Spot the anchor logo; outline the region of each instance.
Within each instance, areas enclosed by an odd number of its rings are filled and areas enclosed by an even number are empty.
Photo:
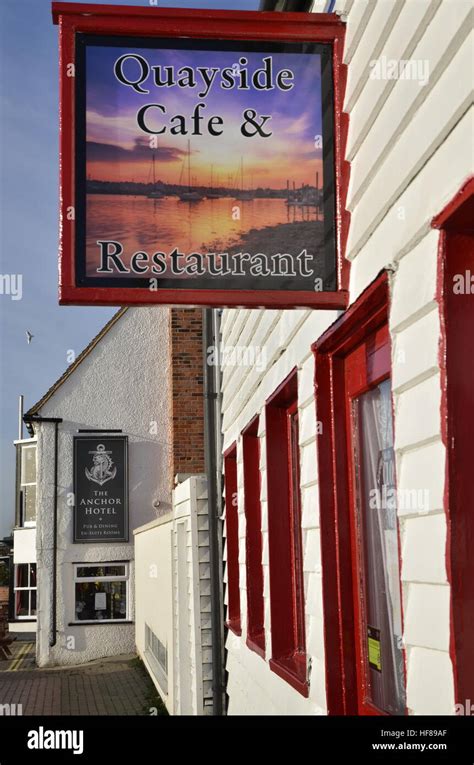
[[[98,444],[96,450],[90,451],[88,453],[93,455],[93,465],[91,469],[85,468],[85,473],[88,480],[95,482],[101,486],[115,477],[117,470],[110,456],[113,451],[107,451],[104,444]]]

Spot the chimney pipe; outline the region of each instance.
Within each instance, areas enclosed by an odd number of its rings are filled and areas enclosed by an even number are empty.
[[[24,398],[23,394],[19,394],[18,423],[18,439],[21,440],[23,439],[23,406]]]

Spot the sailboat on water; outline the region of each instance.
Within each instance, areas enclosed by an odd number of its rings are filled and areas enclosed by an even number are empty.
[[[235,195],[235,199],[241,201],[249,201],[254,200],[255,196],[252,190],[248,190],[244,189],[244,170],[243,157],[241,157],[240,169],[241,183],[241,188],[237,191]]]
[[[213,179],[213,165],[211,165],[211,174],[210,191],[206,194],[206,198],[209,199],[217,199],[221,197],[219,190],[214,188]]]
[[[190,158],[191,154],[190,145],[190,141],[188,138],[188,150],[187,154],[188,158],[188,191],[183,192],[178,195],[180,201],[193,202],[202,201],[203,197],[202,193],[197,190],[192,188],[191,183],[191,162]]]
[[[162,199],[165,195],[161,190],[156,187],[156,183],[155,160],[155,155],[153,152],[152,161],[152,168],[153,178],[152,189],[147,195],[148,198],[155,199]]]

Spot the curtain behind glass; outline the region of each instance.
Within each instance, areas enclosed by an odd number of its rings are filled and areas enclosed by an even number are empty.
[[[391,399],[391,384],[388,380],[354,400],[356,468],[357,478],[358,534],[363,556],[362,566],[364,574],[361,596],[365,613],[365,624],[361,625],[366,656],[365,669],[370,701],[380,709],[394,715],[405,713],[405,696],[403,654],[401,649],[402,639],[398,544],[397,509]]]

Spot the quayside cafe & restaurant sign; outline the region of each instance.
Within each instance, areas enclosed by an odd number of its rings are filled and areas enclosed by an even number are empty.
[[[347,275],[341,253],[344,230],[340,183],[336,182],[341,164],[341,56],[343,24],[316,14],[264,13],[117,7],[53,3],[53,18],[60,26],[61,181],[60,300],[61,304],[189,304],[209,306],[247,306],[344,308],[347,304]]]

